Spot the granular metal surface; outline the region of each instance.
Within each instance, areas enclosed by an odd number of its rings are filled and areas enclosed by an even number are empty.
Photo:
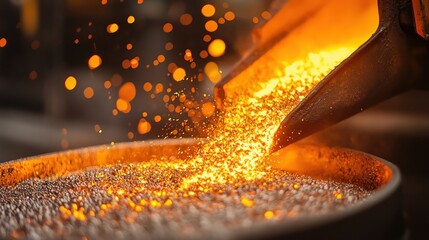
[[[270,170],[264,178],[256,180],[214,185],[211,190],[203,189],[197,185],[184,189],[180,189],[180,183],[189,173],[185,171],[166,171],[167,165],[152,162],[142,163],[121,164],[99,168],[92,168],[53,179],[27,179],[13,186],[0,188],[0,238],[21,238],[36,239],[59,238],[90,239],[118,239],[189,238],[201,236],[216,238],[227,237],[228,231],[235,229],[250,229],[256,225],[274,221],[290,221],[303,216],[314,216],[347,208],[366,199],[372,193],[354,185],[314,179],[309,177],[296,175],[278,170]]]

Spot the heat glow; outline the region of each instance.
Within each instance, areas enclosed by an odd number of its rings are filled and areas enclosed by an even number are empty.
[[[244,181],[251,181],[261,178],[269,171],[270,167],[264,164],[263,160],[268,154],[272,138],[277,127],[286,116],[310,91],[316,84],[328,74],[331,70],[352,53],[353,48],[339,48],[334,50],[321,51],[317,53],[309,53],[304,59],[289,63],[273,63],[273,65],[281,64],[276,77],[258,85],[257,92],[247,92],[233,99],[226,99],[224,112],[219,117],[219,121],[206,143],[202,143],[198,154],[193,165],[199,169],[198,173],[185,179],[181,185],[184,189],[196,184],[210,189],[213,184],[232,184]]]

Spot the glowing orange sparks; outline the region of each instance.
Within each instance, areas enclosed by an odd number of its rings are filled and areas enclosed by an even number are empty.
[[[114,33],[118,31],[119,29],[119,28],[118,24],[114,23],[110,24],[109,24],[106,29],[107,29],[107,32],[110,33]]]
[[[173,25],[170,23],[165,23],[163,27],[163,31],[166,33],[170,33],[173,29]]]
[[[173,79],[176,81],[180,81],[184,80],[185,76],[186,76],[186,72],[185,69],[181,68],[177,68],[173,73]]]
[[[96,55],[91,56],[88,61],[88,65],[89,69],[93,70],[94,69],[98,68],[102,63],[102,60],[100,56],[95,54]]]
[[[203,15],[203,16],[207,17],[211,17],[215,14],[216,10],[214,6],[211,4],[207,4],[202,7],[201,12]]]
[[[0,41],[0,48],[1,48],[5,47],[7,43],[7,39],[5,38],[1,38]]]
[[[64,83],[66,89],[70,91],[74,89],[76,87],[77,83],[77,81],[75,77],[71,76],[70,76],[68,77],[67,77]]]
[[[218,57],[222,56],[225,52],[226,46],[225,42],[221,39],[215,39],[209,44],[208,49],[209,54],[213,57]]]

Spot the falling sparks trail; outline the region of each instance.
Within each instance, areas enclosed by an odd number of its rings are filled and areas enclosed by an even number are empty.
[[[199,153],[194,161],[201,171],[197,174],[186,179],[182,182],[182,187],[186,188],[194,184],[207,188],[215,184],[235,183],[245,181],[251,181],[263,177],[270,168],[264,164],[263,159],[268,153],[272,138],[277,127],[284,118],[309,92],[316,84],[344,59],[351,54],[352,49],[341,48],[333,51],[322,51],[318,53],[309,53],[305,59],[288,64],[284,64],[284,70],[275,78],[269,80],[259,86],[260,90],[253,93],[244,93],[233,99],[226,99],[224,111],[220,117],[218,124],[214,129],[206,143],[202,143]]]

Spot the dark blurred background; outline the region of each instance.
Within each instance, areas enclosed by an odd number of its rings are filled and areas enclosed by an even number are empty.
[[[233,0],[229,1],[155,0],[16,0],[0,0],[0,39],[6,43],[0,49],[0,162],[43,153],[104,143],[170,137],[199,136],[198,125],[201,120],[200,103],[211,102],[214,83],[219,79],[210,80],[203,69],[209,61],[217,64],[220,75],[226,74],[231,67],[252,44],[251,30],[256,26],[254,18],[263,20],[261,13],[267,9],[271,1],[255,1]],[[137,93],[131,104],[131,110],[125,113],[115,110],[119,89],[127,82],[133,82]],[[207,54],[208,45],[215,39],[222,39],[226,45],[225,53],[218,58]],[[177,82],[172,78],[171,67],[183,67],[186,71],[186,80]],[[88,67],[88,59],[96,53],[102,60],[101,66],[91,71]],[[212,4],[217,11],[210,17],[203,16],[201,9],[205,4]],[[77,86],[69,92],[65,87],[65,80],[70,75],[77,79]],[[141,120],[150,122],[150,131],[139,132],[138,126]],[[217,21],[217,29],[212,31],[205,30],[205,23],[209,20]],[[192,105],[193,113],[175,111],[177,106],[184,108],[183,104]],[[106,27],[114,23],[120,27],[117,32],[109,33]],[[174,27],[172,32],[162,31],[165,23],[171,23]],[[192,23],[182,23],[184,13],[192,17]],[[179,101],[180,94],[185,94],[192,104]],[[150,83],[152,90],[146,91],[143,87],[145,83]],[[129,67],[132,59],[138,62],[138,67]],[[184,56],[188,50],[193,54],[189,59]],[[135,20],[131,24],[128,19],[130,15]],[[232,11],[233,19],[225,14]],[[174,47],[166,49],[169,42]],[[165,95],[170,97],[166,104]],[[184,123],[190,126],[184,130]],[[163,62],[157,60],[160,55]],[[175,93],[178,98],[171,98]]]

